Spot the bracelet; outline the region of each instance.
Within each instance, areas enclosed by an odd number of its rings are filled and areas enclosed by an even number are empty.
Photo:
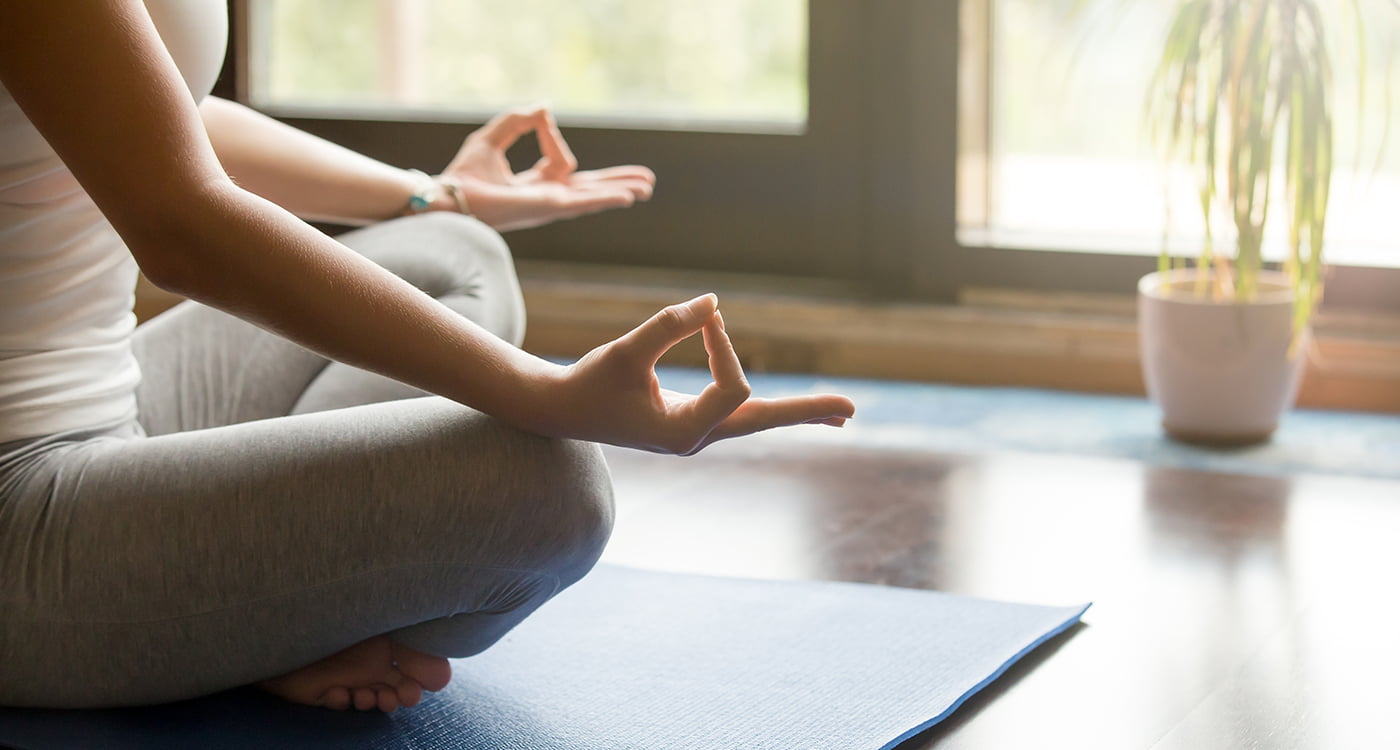
[[[442,194],[446,193],[461,214],[470,216],[471,212],[465,193],[460,183],[456,179],[442,175],[433,177],[418,169],[408,169],[409,173],[415,176],[418,183],[410,197],[404,210],[404,215],[412,215],[428,211]]]
[[[454,202],[459,213],[468,216],[472,216],[465,193],[460,183],[455,179],[440,175],[435,179],[440,186]]]
[[[440,193],[441,188],[438,182],[421,170],[409,169],[409,173],[414,176],[418,183],[409,198],[403,213],[409,215],[417,214],[429,209]]]

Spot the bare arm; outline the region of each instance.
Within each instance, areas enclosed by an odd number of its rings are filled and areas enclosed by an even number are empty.
[[[210,96],[199,105],[202,121],[216,153],[226,172],[243,188],[275,203],[302,218],[356,225],[391,218],[401,213],[417,184],[407,172],[296,129],[236,103]],[[449,209],[456,208],[448,201],[434,208]]]
[[[817,421],[835,424],[854,411],[849,399],[830,395],[766,401],[748,399],[749,391],[711,295],[666,309],[628,334],[564,368],[516,350],[384,270],[309,227],[282,208],[234,184],[220,166],[198,110],[139,0],[8,0],[0,6],[0,79],[120,234],[152,282],[248,320],[332,358],[376,372],[472,406],[527,429],[548,435],[579,438],[666,452],[692,452],[715,440],[781,425]],[[716,381],[696,398],[661,391],[652,370],[657,359],[676,342],[703,330]]]
[[[506,111],[470,135],[443,172],[446,177],[459,185],[473,215],[501,231],[530,227],[595,212],[628,207],[651,196],[656,176],[643,166],[629,165],[576,172],[577,163],[547,108]],[[199,108],[210,142],[227,172],[242,187],[304,218],[348,224],[363,224],[394,217],[403,211],[416,182],[408,173],[289,126],[239,104],[208,96]],[[543,157],[532,169],[513,173],[504,153],[521,137],[535,132]],[[432,208],[457,211],[457,202],[443,194]]]
[[[340,361],[373,370],[527,426],[537,426],[541,419],[528,413],[548,381],[559,376],[559,368],[514,349],[391,274],[315,231],[283,209],[236,186],[225,174],[211,146],[195,104],[139,0],[98,0],[54,3],[47,0],[13,0],[0,8],[0,79],[119,232],[148,277],[158,285],[239,316]]]

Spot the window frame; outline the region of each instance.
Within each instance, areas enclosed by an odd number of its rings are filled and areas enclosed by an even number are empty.
[[[562,123],[562,129],[585,166],[638,162],[655,168],[659,176],[658,195],[650,205],[510,234],[513,251],[522,259],[703,271],[730,271],[838,283],[851,298],[955,304],[971,289],[998,288],[1035,293],[1134,294],[1138,278],[1157,267],[1153,257],[996,246],[984,241],[959,242],[959,216],[975,215],[978,195],[986,196],[984,161],[990,94],[990,0],[867,3],[850,0],[809,0],[809,123],[802,134],[673,131]],[[281,120],[393,164],[432,171],[441,167],[478,121],[312,116],[272,111]],[[1400,314],[1400,269],[1332,266],[1328,276],[1327,306]],[[230,3],[233,37],[223,94],[247,103],[248,0]]]
[[[992,193],[990,160],[994,76],[991,49],[993,42],[994,0],[959,0],[962,50],[959,62],[962,89],[958,114],[961,152],[958,216],[962,224],[956,257],[948,265],[950,270],[957,268],[962,288],[995,287],[1042,292],[1133,293],[1140,277],[1157,269],[1157,256],[1094,252],[1069,248],[1023,247],[999,242],[995,231],[987,227],[988,207]],[[1400,268],[1385,268],[1328,263],[1325,307],[1393,314],[1400,313]]]

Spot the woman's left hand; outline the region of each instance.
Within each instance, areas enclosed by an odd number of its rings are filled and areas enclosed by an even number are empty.
[[[461,183],[472,214],[499,231],[528,228],[604,210],[627,207],[652,195],[656,177],[647,167],[632,165],[577,172],[577,163],[548,108],[541,108],[504,112],[470,135],[442,174]],[[532,168],[514,174],[505,154],[522,136],[535,132],[542,157]]]

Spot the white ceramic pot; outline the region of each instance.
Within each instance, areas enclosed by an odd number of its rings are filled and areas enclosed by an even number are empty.
[[[1138,290],[1139,338],[1143,372],[1148,395],[1163,411],[1163,427],[1171,437],[1188,442],[1236,445],[1264,442],[1275,431],[1281,414],[1294,403],[1298,390],[1309,333],[1303,332],[1291,358],[1293,294],[1283,273],[1261,272],[1257,300],[1245,303],[1213,301],[1193,294],[1198,272],[1190,269],[1149,274],[1141,279]]]

